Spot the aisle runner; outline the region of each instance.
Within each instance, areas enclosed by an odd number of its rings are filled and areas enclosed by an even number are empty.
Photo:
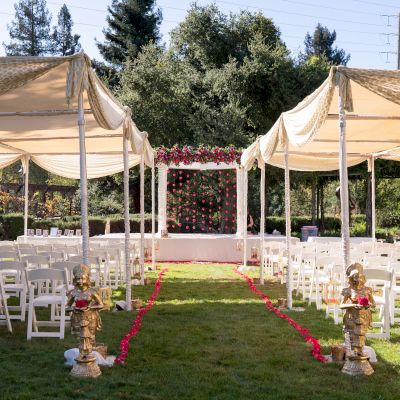
[[[321,353],[321,347],[319,341],[310,335],[310,331],[306,328],[303,327],[288,316],[280,311],[278,308],[274,307],[271,301],[268,296],[260,291],[255,287],[251,278],[237,270],[238,269],[233,269],[233,271],[245,279],[250,287],[251,291],[263,299],[266,307],[269,311],[274,313],[280,318],[285,320],[297,330],[304,339],[307,342],[312,344],[311,355],[316,359],[321,362],[327,362],[327,360]]]
[[[129,351],[129,343],[132,338],[137,335],[141,328],[141,321],[144,315],[152,308],[161,288],[161,284],[163,276],[169,269],[165,268],[159,273],[157,281],[155,283],[155,288],[150,298],[149,299],[145,308],[140,309],[129,331],[123,338],[120,343],[119,347],[121,351],[120,355],[115,359],[115,363],[124,364]]]

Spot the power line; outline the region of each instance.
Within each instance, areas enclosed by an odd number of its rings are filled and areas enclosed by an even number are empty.
[[[318,4],[318,5],[311,3],[293,0],[279,0],[281,1],[289,3],[302,5],[315,7],[327,9],[344,12],[348,12],[358,14],[370,15],[375,16],[379,15],[379,14],[368,12],[357,10],[346,9],[335,7]]]
[[[362,25],[373,26],[377,26],[381,27],[383,25],[379,24],[376,24],[364,22],[354,21],[328,17],[322,17],[314,15],[299,13],[295,12],[285,11],[269,8],[261,7],[249,6],[244,4],[231,2],[230,1],[222,0],[213,0],[217,3],[220,3],[242,7],[251,8],[261,10],[274,12],[286,14],[291,15],[301,16],[311,18],[316,18],[320,20],[330,20],[339,22],[343,22]]]

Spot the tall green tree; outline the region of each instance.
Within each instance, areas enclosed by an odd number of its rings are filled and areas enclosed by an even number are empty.
[[[124,62],[128,59],[132,60],[136,58],[144,45],[150,42],[158,43],[160,37],[159,28],[162,18],[161,10],[155,7],[156,0],[113,0],[111,6],[108,7],[108,14],[107,19],[108,27],[103,32],[106,40],[102,43],[95,41],[105,62],[94,61],[95,70],[112,85],[117,83],[117,78],[116,74],[122,67]]]
[[[58,25],[53,27],[53,32],[51,37],[52,41],[52,53],[56,55],[66,56],[71,55],[81,50],[81,44],[79,43],[80,35],[76,34],[72,34],[73,22],[69,11],[67,6],[63,4],[58,15]]]
[[[51,51],[50,28],[51,15],[47,9],[45,0],[20,0],[14,5],[15,11],[15,18],[8,27],[11,40],[8,45],[3,43],[7,55],[19,55],[38,56],[47,54]]]
[[[308,60],[311,57],[316,56],[320,58],[325,58],[330,64],[335,65],[346,65],[350,59],[350,55],[346,53],[343,49],[339,49],[333,46],[336,39],[336,31],[330,32],[327,27],[323,27],[319,22],[312,36],[308,32],[304,40],[305,48],[305,56]]]
[[[270,18],[265,17],[260,13],[251,13],[243,10],[238,14],[225,15],[215,5],[201,6],[193,4],[185,19],[176,29],[171,32],[171,43],[177,53],[197,67],[205,69],[222,67],[231,57],[241,64],[249,53],[249,39],[254,38],[258,35],[263,37],[264,44],[273,48],[278,44],[282,44],[279,31]]]

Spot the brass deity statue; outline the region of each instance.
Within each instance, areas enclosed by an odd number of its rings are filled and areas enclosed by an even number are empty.
[[[79,356],[75,359],[77,363],[74,366],[71,372],[72,376],[95,377],[100,376],[101,372],[99,367],[96,363],[96,356],[91,352],[96,346],[95,334],[96,336],[96,331],[101,330],[101,320],[99,312],[104,306],[97,290],[91,286],[90,271],[90,267],[86,265],[82,264],[73,268],[73,283],[75,287],[68,294],[68,301],[67,305],[69,310],[72,311],[71,318],[71,333],[78,336],[79,344]]]
[[[366,280],[363,270],[363,266],[359,263],[354,263],[347,267],[346,271],[349,287],[342,289],[342,299],[340,308],[344,310],[343,325],[343,330],[345,335],[346,355],[346,360],[342,372],[352,375],[369,375],[374,372],[368,357],[363,350],[365,343],[365,336],[372,323],[372,317],[370,308],[375,306],[372,289],[365,286]]]

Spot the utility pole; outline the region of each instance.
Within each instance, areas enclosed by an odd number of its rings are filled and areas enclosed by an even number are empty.
[[[397,69],[400,69],[400,14],[399,12],[398,19],[398,43],[397,60]]]

